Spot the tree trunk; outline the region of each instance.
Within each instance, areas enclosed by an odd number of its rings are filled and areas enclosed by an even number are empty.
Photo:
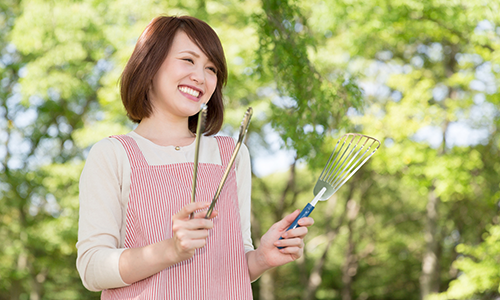
[[[327,224],[325,229],[327,238],[327,244],[320,259],[316,261],[307,281],[306,288],[304,291],[303,298],[305,300],[311,300],[316,299],[315,296],[316,291],[322,281],[322,275],[328,252],[333,242],[337,236],[344,219],[344,213],[341,217],[337,222],[336,226],[332,226],[333,213],[337,203],[338,198],[335,196],[328,201],[325,215],[326,223]],[[306,259],[302,260],[305,264]],[[304,253],[305,257],[307,254],[305,251]]]
[[[341,292],[342,300],[352,300],[352,287],[353,277],[356,275],[358,266],[358,260],[355,253],[355,249],[356,245],[354,241],[353,234],[354,234],[353,223],[357,216],[360,208],[358,204],[353,200],[349,200],[347,204],[347,213],[346,211],[348,222],[347,221],[348,233],[348,243],[346,251],[345,260],[344,264],[342,268],[342,278],[343,286]]]
[[[274,294],[274,278],[272,270],[264,273],[259,280],[259,299],[262,300],[273,300],[275,299]]]
[[[440,200],[435,194],[434,187],[432,187],[428,195],[428,200],[426,212],[426,223],[424,235],[425,238],[426,248],[423,258],[422,265],[422,271],[420,279],[421,300],[425,299],[430,294],[439,292],[439,253],[438,220],[438,208]]]

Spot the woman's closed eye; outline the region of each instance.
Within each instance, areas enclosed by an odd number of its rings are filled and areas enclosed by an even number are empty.
[[[189,58],[183,58],[182,60],[186,61],[192,64],[194,64],[194,63],[193,59]]]
[[[215,74],[217,74],[217,69],[214,67],[207,67],[207,69],[208,69],[214,73]]]

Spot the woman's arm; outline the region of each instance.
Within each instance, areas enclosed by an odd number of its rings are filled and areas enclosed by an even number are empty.
[[[191,231],[205,231],[212,227],[211,220],[185,220],[186,209],[189,213],[203,208],[203,203],[194,207],[187,206],[174,216],[175,220],[173,225],[176,235],[173,239],[164,241],[141,248],[129,249],[124,249],[120,242],[125,220],[124,210],[127,204],[122,202],[122,195],[125,184],[122,176],[127,176],[126,170],[130,166],[125,166],[120,162],[128,162],[125,151],[119,142],[112,139],[104,139],[93,146],[89,154],[80,179],[80,208],[77,267],[85,287],[93,292],[113,288],[118,288],[148,277],[169,266],[178,262],[186,257],[185,252],[195,251],[190,248],[195,247],[199,244],[190,245],[189,239],[203,238],[203,233],[194,236]]]
[[[79,194],[80,204],[78,236],[78,242],[76,246],[78,250],[77,267],[84,286],[91,291],[99,291],[105,289],[126,286],[127,284],[121,280],[118,265],[120,256],[124,249],[120,249],[120,243],[122,231],[122,225],[125,221],[124,208],[125,204],[121,200],[121,194],[124,187],[123,174],[126,167],[120,161],[128,162],[125,151],[117,140],[106,138],[95,144],[90,151],[80,178]]]

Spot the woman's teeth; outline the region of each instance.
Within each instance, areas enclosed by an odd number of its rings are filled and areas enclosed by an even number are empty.
[[[178,88],[180,89],[179,90],[184,93],[186,93],[195,97],[198,97],[200,93],[200,92],[190,88],[183,86]]]

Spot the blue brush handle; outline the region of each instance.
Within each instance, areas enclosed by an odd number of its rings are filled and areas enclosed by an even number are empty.
[[[314,210],[315,206],[311,205],[311,203],[308,203],[303,209],[297,217],[293,222],[288,228],[286,231],[288,231],[297,227],[300,227],[300,225],[298,225],[298,222],[301,218],[308,217],[313,210]],[[281,249],[285,247],[283,247],[278,247],[278,249]],[[283,239],[281,236],[279,240]]]

